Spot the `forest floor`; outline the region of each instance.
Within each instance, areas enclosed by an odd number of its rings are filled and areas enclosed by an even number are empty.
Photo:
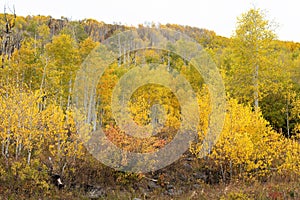
[[[56,190],[51,196],[52,199],[105,199],[132,200],[155,199],[159,200],[168,199],[193,199],[197,200],[201,199],[206,200],[216,199],[227,200],[267,200],[300,200],[300,181],[284,180],[283,181],[277,180],[270,180],[266,182],[260,182],[246,183],[237,181],[225,184],[220,183],[218,184],[209,184],[198,182],[191,185],[189,184],[184,186],[172,185],[160,186],[154,182],[148,181],[143,187],[140,182],[140,187],[137,188],[118,185],[112,188],[98,189],[94,189],[87,192],[71,190]]]
[[[96,183],[96,176],[93,183],[88,185],[80,186],[66,187],[61,190],[56,189],[51,191],[51,199],[106,199],[133,200],[156,199],[195,199],[212,200],[216,199],[227,200],[246,200],[250,199],[257,200],[300,200],[300,178],[289,175],[285,176],[274,174],[263,180],[254,180],[250,181],[242,178],[232,178],[222,182],[219,175],[214,174],[210,171],[202,170],[205,168],[199,159],[194,158],[187,155],[176,162],[162,169],[155,172],[139,175],[133,174],[129,175],[121,172],[114,178],[106,174],[100,182]],[[41,196],[37,199],[48,199]]]
[[[31,196],[13,191],[8,191],[3,194],[4,188],[0,186],[0,200],[15,199],[33,199],[42,200],[46,199],[69,200],[89,199],[136,200],[152,199],[159,200],[169,199],[206,200],[279,200],[300,200],[300,177],[294,177],[288,173],[286,176],[273,174],[261,180],[246,180],[245,177],[226,177],[224,181],[220,179],[220,174],[216,171],[206,170],[204,162],[190,154],[186,154],[174,163],[164,168],[157,171],[144,174],[131,174],[122,172],[118,172],[108,167],[94,165],[88,169],[78,174],[78,181],[72,181],[64,180],[65,188],[59,189],[53,185],[48,191],[36,192]],[[89,171],[90,174],[85,174]]]

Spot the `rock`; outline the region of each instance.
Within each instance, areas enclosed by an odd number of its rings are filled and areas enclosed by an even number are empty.
[[[142,200],[139,198],[135,198],[132,200]]]
[[[170,196],[174,196],[175,194],[175,190],[174,189],[170,189],[169,188],[168,193]]]
[[[172,196],[178,196],[183,194],[183,191],[181,190],[177,190],[172,188],[172,189],[167,190],[166,193],[167,195]]]
[[[167,190],[174,189],[174,186],[170,184],[165,186],[167,187],[166,188]]]
[[[193,171],[193,167],[188,163],[184,163],[183,165],[185,170],[188,172],[189,172]]]
[[[204,180],[202,181],[207,181],[208,178],[207,175],[203,174],[199,172],[195,172],[197,173],[193,173],[194,178]]]
[[[195,159],[192,157],[187,157],[186,160],[189,161],[193,161]]]
[[[148,183],[148,189],[152,190],[155,189],[160,188],[160,186],[155,183],[156,182],[150,181]]]
[[[87,194],[88,198],[93,199],[98,199],[102,197],[105,197],[106,195],[106,194],[105,190],[99,187],[95,187],[95,188],[89,190]]]
[[[181,181],[187,182],[188,181],[188,177],[187,176],[183,174],[179,174],[178,177]]]
[[[183,191],[181,190],[177,190],[176,195],[178,195],[178,196],[183,194]]]

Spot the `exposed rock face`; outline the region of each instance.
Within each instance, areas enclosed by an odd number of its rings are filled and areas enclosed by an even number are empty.
[[[102,188],[99,186],[95,186],[90,189],[89,190],[87,193],[87,197],[91,199],[97,199],[102,198],[106,196],[106,190]]]

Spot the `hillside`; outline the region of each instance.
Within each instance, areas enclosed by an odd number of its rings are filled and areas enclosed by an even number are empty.
[[[230,38],[219,36],[212,30],[174,24],[155,24],[149,26],[130,27],[118,24],[108,24],[91,19],[72,21],[66,18],[55,19],[50,16],[20,16],[4,13],[0,15],[0,64],[0,138],[1,144],[0,167],[0,199],[234,199],[300,199],[300,167],[300,43],[279,41],[259,9],[250,9],[239,18],[234,35]],[[114,147],[108,145],[101,136],[107,137]],[[151,155],[166,148],[166,152]],[[173,149],[168,145],[176,141]],[[185,142],[185,136],[193,138]],[[101,129],[101,134],[93,134]]]

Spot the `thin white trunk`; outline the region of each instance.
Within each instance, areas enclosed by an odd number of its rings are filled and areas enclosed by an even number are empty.
[[[5,157],[5,143],[6,142],[2,141],[2,145],[1,150],[3,157]]]
[[[57,147],[57,155],[59,159],[60,157],[61,153],[60,155],[61,149],[61,138],[60,134],[58,134]]]
[[[18,149],[19,143],[19,139],[18,136],[16,140],[15,153],[15,158],[17,161],[18,157],[18,153],[19,147]]]
[[[28,151],[27,164],[28,165],[30,165],[31,157],[31,153],[32,155],[31,150],[30,148]]]
[[[259,100],[258,96],[259,90],[258,80],[259,72],[259,66],[257,65],[255,66],[254,81],[254,103],[255,111],[258,111],[259,104]]]
[[[127,61],[126,60],[126,50],[124,45],[124,49],[123,56],[124,57],[123,60],[124,58],[123,63],[125,65]]]
[[[72,86],[72,79],[70,79],[69,82],[69,93],[68,91],[69,95],[68,93],[67,107],[67,111],[70,107],[71,100]]]
[[[121,66],[121,59],[122,51],[121,46],[120,35],[118,35],[118,39],[119,53],[118,62],[118,66]]]
[[[46,57],[46,62],[44,66],[43,72],[42,79],[40,87],[40,90],[42,90],[45,82],[46,70],[46,68],[48,64],[48,60]]]
[[[92,108],[94,104],[95,107],[94,103],[94,99],[95,89],[93,88],[92,87],[89,99],[88,111],[87,115],[88,114],[87,118],[87,122],[88,124],[91,123],[92,115],[93,114],[92,111],[93,113]]]
[[[10,138],[10,130],[8,130],[8,134],[7,139],[5,150],[5,156],[8,157],[9,156],[9,152]]]
[[[28,165],[30,165],[32,151],[32,147],[30,146],[28,149],[27,164]],[[29,140],[30,143],[32,139],[32,137],[31,132],[29,135],[28,141]],[[31,127],[32,129],[32,125],[31,123]]]
[[[170,50],[168,53],[168,58],[167,56],[168,59],[167,70],[170,71]]]
[[[286,107],[286,119],[287,133],[288,139],[290,136],[290,129],[289,114],[289,106],[290,100],[289,95],[288,95]]]

